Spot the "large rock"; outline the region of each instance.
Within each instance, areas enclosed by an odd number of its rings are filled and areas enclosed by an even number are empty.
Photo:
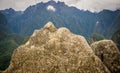
[[[3,73],[110,73],[108,69],[106,67],[97,56],[94,55],[94,53],[86,41],[85,38],[79,35],[72,34],[68,29],[63,27],[58,29],[57,30],[51,22],[49,22],[40,30],[36,30],[30,38],[28,42],[25,44],[19,47],[14,51],[10,65]]]
[[[101,60],[110,70],[112,73],[120,73],[120,53],[118,49],[114,43],[112,42],[114,41],[108,40],[101,40],[103,41],[96,42],[92,44],[91,45],[92,48],[95,53]]]

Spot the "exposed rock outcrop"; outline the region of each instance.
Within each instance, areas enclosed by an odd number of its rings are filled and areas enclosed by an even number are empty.
[[[112,73],[120,73],[120,53],[114,42],[110,40],[101,40],[103,41],[96,42],[91,45],[92,48],[95,53],[101,60],[110,70]]]
[[[49,22],[40,30],[36,30],[30,38],[28,42],[25,44],[19,47],[14,51],[10,65],[3,73],[110,73],[110,72],[97,56],[96,56],[91,48],[86,41],[85,38],[79,35],[72,34],[68,29],[63,27],[58,29],[55,27],[54,27],[53,23]]]

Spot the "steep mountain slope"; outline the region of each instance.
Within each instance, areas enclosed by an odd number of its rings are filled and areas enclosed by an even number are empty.
[[[110,33],[114,35],[111,36],[111,38],[116,44],[120,51],[120,12],[114,21],[110,29],[109,30],[115,31]],[[112,29],[112,28],[116,28],[117,29]]]
[[[119,12],[116,18],[115,18],[112,24],[108,30],[108,33],[110,31],[114,31],[109,34],[109,36],[113,37],[112,36],[114,35],[110,35],[110,34],[114,34],[116,32],[120,30],[120,14]],[[114,28],[116,29],[113,29]]]
[[[85,38],[79,35],[76,35],[72,33],[66,28],[62,27],[58,29],[55,27],[54,27],[53,23],[49,22],[40,30],[36,30],[30,38],[28,42],[26,44],[22,45],[15,50],[13,54],[10,66],[4,71],[2,72],[5,73],[42,73],[111,73],[97,56],[96,57],[93,51],[88,44],[85,39]]]
[[[114,24],[119,21],[120,21],[120,19],[118,17],[120,14],[120,10],[112,11],[106,10],[101,11],[103,12],[98,13],[97,17],[98,21],[96,22],[96,26],[94,31],[100,33],[101,33],[105,36],[110,38],[113,33],[118,29],[120,28],[120,27],[116,27],[116,26],[120,26],[119,24]]]
[[[116,31],[113,35],[111,39],[114,41],[119,49],[120,51],[120,29]]]
[[[95,33],[103,35],[108,38],[109,38],[110,35],[116,31],[119,27],[116,28],[116,27],[111,28],[111,26],[114,26],[113,22],[116,20],[120,20],[118,17],[117,19],[119,12],[120,14],[120,10],[114,11],[105,10],[98,13],[92,13],[88,11],[83,11],[78,9],[74,7],[69,7],[62,2],[57,2],[57,3],[53,1],[50,1],[46,3],[42,3],[42,2],[35,5],[29,7],[23,12],[17,12],[12,9],[5,10],[1,11],[1,12],[5,14],[8,20],[11,25],[14,32],[14,33],[18,33],[24,35],[31,35],[34,30],[37,29],[41,28],[46,22],[51,21],[56,25],[56,27],[64,26],[68,28],[73,32],[77,34],[80,34],[86,37],[88,37],[92,34]],[[55,11],[47,9],[48,6],[52,6],[55,10]],[[116,24],[116,26],[120,26],[117,24]],[[7,13],[9,14],[6,14]]]
[[[4,35],[8,33],[10,33],[11,29],[9,24],[8,23],[6,16],[0,12],[0,31],[1,35],[0,36],[0,41],[2,38],[2,33]]]
[[[24,37],[16,34],[8,34],[10,35],[6,34],[7,35],[3,38],[5,39],[0,40],[0,70],[3,70],[7,68],[10,62],[12,53],[13,53],[14,49],[15,49],[20,45],[23,43]]]
[[[15,22],[17,22],[16,19],[17,18],[19,18],[22,13],[23,12],[17,11],[13,10],[15,9],[10,8],[9,9],[1,10],[0,12],[6,16],[8,22],[10,27],[8,28],[12,28],[10,29],[14,32],[12,33],[18,33],[17,30],[18,32],[18,28],[16,27],[18,27]]]
[[[3,70],[7,68],[9,64],[11,57],[12,54],[14,49],[17,48],[21,43],[22,45],[22,41],[24,40],[24,37],[21,36],[16,34],[12,34],[11,35],[12,31],[11,27],[7,19],[6,20],[6,16],[0,12],[0,70]]]

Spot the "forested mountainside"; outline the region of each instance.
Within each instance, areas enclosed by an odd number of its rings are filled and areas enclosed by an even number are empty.
[[[106,37],[106,38],[110,38],[113,33],[118,29],[120,28],[120,24],[119,23],[120,19],[119,18],[120,14],[120,10],[113,11],[105,10],[102,11],[98,13],[94,13],[87,11],[80,10],[74,7],[70,7],[64,4],[66,3],[62,2],[57,2],[57,3],[53,1],[50,1],[46,3],[42,3],[42,2],[32,6],[28,7],[25,11],[22,12],[18,11],[13,10],[15,9],[9,8],[11,9],[1,10],[1,11],[7,18],[7,19],[11,26],[13,32],[19,34],[26,36],[31,35],[35,29],[38,29],[42,27],[46,23],[49,21],[51,21],[57,26],[55,27],[59,27],[63,26],[68,28],[73,32],[77,34],[80,34],[86,37],[90,37],[91,35],[95,33],[100,34]],[[54,10],[46,8],[50,6],[51,6],[55,9]]]

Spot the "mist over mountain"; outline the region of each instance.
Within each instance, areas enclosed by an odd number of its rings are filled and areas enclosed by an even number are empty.
[[[86,37],[90,37],[91,35],[95,33],[103,35],[107,38],[111,37],[111,36],[116,30],[120,28],[119,22],[118,24],[116,21],[116,20],[119,21],[120,19],[118,17],[120,14],[120,10],[113,11],[105,10],[102,11],[98,13],[92,13],[88,11],[83,11],[78,9],[74,7],[70,7],[64,4],[66,3],[62,2],[57,2],[57,3],[54,1],[50,1],[46,3],[44,3],[42,2],[32,6],[28,7],[25,11],[21,12],[15,11],[12,9],[11,8],[6,10],[1,10],[2,13],[6,16],[9,23],[14,34],[15,33],[20,34],[26,36],[31,35],[35,29],[38,29],[42,27],[46,23],[49,21],[51,21],[56,25],[54,26],[59,27],[63,26],[69,28],[73,33],[80,34]],[[49,10],[48,8],[49,6]]]

